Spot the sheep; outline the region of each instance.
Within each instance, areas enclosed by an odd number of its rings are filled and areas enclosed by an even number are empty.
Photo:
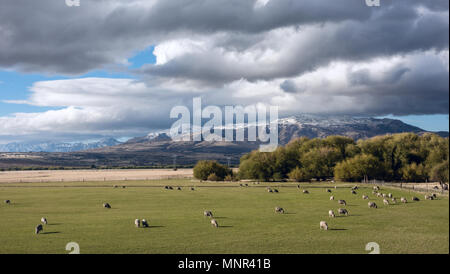
[[[218,226],[218,224],[216,220],[214,218],[213,220],[212,218],[211,223],[212,226],[217,228]]]
[[[9,200],[5,200],[4,202],[9,205],[11,204],[11,201]]]
[[[320,221],[320,229],[327,230],[328,230],[328,226],[326,222],[324,221]]]
[[[357,194],[356,191],[352,190],[351,193],[352,194]]]
[[[194,187],[191,187],[190,190],[193,191],[195,190]]]
[[[248,187],[248,184],[246,182],[245,187]]]
[[[331,196],[330,198],[330,202],[332,200],[334,200],[334,196]]]
[[[111,207],[109,203],[105,203],[104,202],[103,207],[106,208],[110,209]]]
[[[355,186],[350,189],[354,190],[357,190],[358,188],[358,186]]]
[[[377,208],[377,207],[376,203],[372,202],[368,202],[368,207],[371,208]]]
[[[333,192],[329,189],[325,190],[329,193]]]
[[[390,192],[388,195],[388,198],[392,198],[393,196]]]
[[[433,196],[427,195],[425,195],[425,199],[428,200],[433,200],[434,199]]]
[[[213,213],[211,211],[207,210],[204,211],[204,216],[207,217],[213,217]]]
[[[378,193],[378,192],[374,190],[373,192],[372,190],[372,194],[374,194],[374,195]]]
[[[136,227],[140,227],[140,223],[141,225],[140,219],[135,219],[135,221],[134,222]]]
[[[112,187],[117,188],[118,188],[118,185],[115,185]]]
[[[273,190],[274,193],[278,193],[279,191],[276,189]]]
[[[240,187],[243,187],[243,184],[239,184]]]
[[[278,213],[284,214],[284,209],[279,207],[275,207],[275,212]]]
[[[368,199],[370,198],[366,195],[362,195],[362,199]]]
[[[169,186],[169,190],[173,190],[173,187],[171,186]]]
[[[338,212],[340,215],[344,215],[348,216],[349,214],[347,210],[345,209],[340,208],[339,207]]]
[[[305,194],[309,194],[309,191],[307,190],[303,190],[304,195]]]
[[[435,199],[437,199],[437,196],[434,192],[431,196]]]
[[[142,227],[146,227],[145,228],[149,227],[148,222],[146,219],[143,219],[142,222]]]
[[[383,199],[384,206],[385,205],[389,205],[389,201],[387,199]]]
[[[273,192],[272,189],[268,188],[267,191],[267,192],[272,193]]]
[[[42,217],[41,220],[42,223],[46,225],[48,224],[48,222],[46,218],[44,217]]]
[[[170,187],[166,185],[165,187],[164,185],[164,189],[168,190],[169,188]]]
[[[124,189],[127,187],[125,185],[121,187]]]
[[[177,187],[177,190],[182,190],[182,188],[181,187]]]
[[[387,196],[387,195],[383,193],[382,196],[384,198],[388,197]]]
[[[403,203],[407,203],[407,199],[403,197],[401,197],[401,202]]]
[[[300,185],[297,185],[297,188],[300,189]]]
[[[334,210],[329,210],[328,214],[329,212],[329,217],[330,217],[334,218],[335,216],[334,212],[332,211]]]
[[[375,186],[374,185],[373,190],[377,191],[381,189],[377,186]]]
[[[417,197],[413,196],[411,199],[414,201],[419,201],[421,200]]]
[[[35,229],[35,234],[39,234],[42,230],[43,232],[43,228],[42,224],[40,224],[36,226]]]
[[[337,189],[337,186],[334,186],[335,189]]]
[[[377,193],[377,197],[382,197],[382,194],[381,193]]]
[[[391,199],[392,203],[396,203],[396,198],[392,197],[394,198]]]
[[[338,204],[345,205],[346,205],[346,201],[344,200],[338,200]]]

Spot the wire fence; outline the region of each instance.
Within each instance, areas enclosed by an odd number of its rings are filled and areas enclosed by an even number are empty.
[[[415,183],[393,182],[387,182],[379,180],[369,180],[367,181],[363,181],[360,183],[367,184],[376,185],[402,189],[419,192],[428,193],[438,193],[446,195],[450,194],[449,193],[449,188],[448,184],[441,184],[436,182],[422,183]]]

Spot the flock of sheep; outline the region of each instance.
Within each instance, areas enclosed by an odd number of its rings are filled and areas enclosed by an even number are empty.
[[[390,193],[387,194],[379,192],[380,190],[379,186],[374,186],[372,193],[378,197],[383,198],[383,205],[390,205],[388,198],[392,200],[390,201],[395,204],[397,199]],[[347,216],[349,215],[348,211],[344,208],[338,208],[338,214]],[[320,229],[328,230],[328,224],[324,221],[320,221],[319,225]],[[429,195],[425,194],[425,199],[429,200],[433,200],[437,198],[437,195],[433,193],[433,194]],[[368,208],[378,208],[377,204],[372,201],[368,201]],[[355,186],[351,188],[351,193],[355,195],[358,193],[356,191],[359,187]],[[329,210],[328,214],[332,219],[336,216],[333,210]],[[338,204],[346,206],[347,204],[345,200],[338,200]],[[362,200],[369,200],[369,195],[362,195]],[[400,200],[403,203],[407,203],[407,199],[405,197],[401,197]],[[414,201],[419,201],[421,200],[414,195],[411,199]],[[334,196],[330,196],[330,200],[335,200]],[[329,189],[326,191],[330,193],[333,192]],[[303,192],[305,193],[305,189]]]
[[[381,193],[379,186],[374,186],[373,189],[372,194],[379,198],[382,198],[383,204],[386,205],[395,204],[397,200],[391,193]],[[218,223],[216,219],[214,219],[212,211],[208,210],[204,210],[204,216],[210,218],[210,222],[212,226],[216,228],[219,227]],[[145,228],[149,228],[149,222],[145,219],[135,219],[134,223],[137,228],[141,227]],[[48,224],[47,218],[43,217],[41,219],[41,223],[35,227],[35,234],[38,234],[43,231],[44,225]],[[338,208],[337,214],[342,215],[348,216],[349,214],[348,210],[344,208]],[[321,230],[328,230],[329,227],[326,221],[320,221],[319,226]],[[437,194],[426,194],[425,197],[426,200],[433,200],[437,198]],[[275,213],[285,214],[285,210],[281,207],[275,207]],[[377,204],[372,201],[368,201],[368,208],[378,208]],[[329,210],[327,215],[331,218],[335,218],[337,216],[333,210]],[[279,191],[274,188],[266,187],[267,191],[270,193],[278,193]],[[357,194],[358,186],[351,187],[351,193],[355,195]],[[339,205],[346,206],[347,204],[346,200],[339,199],[338,202]],[[103,203],[103,207],[107,209],[111,209],[111,205],[108,203]],[[408,202],[405,197],[400,197],[400,200],[403,204]],[[362,198],[364,200],[369,200],[369,196],[363,193]],[[420,201],[419,197],[413,196],[410,200],[416,201]],[[173,190],[173,186],[165,186],[164,189],[169,190]],[[305,189],[302,189],[303,194],[309,194],[309,191]],[[330,196],[329,201],[335,201],[335,196]],[[11,204],[11,200],[5,200],[4,202],[9,205]],[[331,189],[326,189],[326,193],[332,193]],[[177,187],[177,190],[182,190],[182,187]],[[192,186],[190,190],[194,191],[195,190]],[[118,186],[114,184],[114,188],[117,188]],[[299,184],[296,188],[300,188]],[[241,184],[240,187],[245,186]],[[245,185],[247,188],[248,184]],[[335,185],[335,189],[337,188]]]

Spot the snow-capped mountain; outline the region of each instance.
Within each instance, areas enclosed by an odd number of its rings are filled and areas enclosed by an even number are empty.
[[[0,152],[70,152],[101,148],[109,146],[114,146],[122,143],[113,138],[105,138],[98,141],[84,143],[80,142],[70,143],[45,142],[41,143],[17,143],[19,142],[9,143],[4,145],[0,145]]]

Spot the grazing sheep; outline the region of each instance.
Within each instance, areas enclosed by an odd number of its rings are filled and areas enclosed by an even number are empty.
[[[368,199],[370,198],[366,195],[362,195],[362,199]]]
[[[387,195],[383,193],[382,196],[384,198],[388,197],[387,196]]]
[[[372,190],[372,194],[377,194],[378,192],[374,190],[373,192]]]
[[[329,193],[333,192],[329,189],[325,190]]]
[[[337,186],[334,186],[335,189],[337,189]]]
[[[343,215],[344,215],[348,216],[349,214],[347,210],[345,209],[339,208],[338,210],[338,214]]]
[[[434,192],[431,196],[435,199],[437,199],[437,196]]]
[[[273,190],[274,193],[278,193],[279,191],[276,189]]]
[[[213,213],[211,211],[207,210],[204,211],[204,216],[207,217],[213,217]]]
[[[173,190],[173,187],[171,186],[168,187],[170,188],[168,189]]]
[[[248,184],[246,182],[245,187],[248,187]]]
[[[211,223],[212,226],[217,228],[218,226],[218,224],[216,220],[214,218],[213,220],[212,218]]]
[[[393,196],[390,192],[388,195],[388,198],[392,198]]]
[[[117,188],[118,188],[118,185],[115,185],[112,187]]]
[[[304,195],[305,194],[309,194],[309,191],[307,190],[303,190]]]
[[[139,219],[135,219],[135,223],[134,221],[136,227],[140,227],[141,222],[140,221]]]
[[[331,196],[330,198],[330,202],[332,200],[334,200],[334,196]]]
[[[272,193],[273,192],[272,189],[268,188],[267,191],[267,192]]]
[[[320,221],[320,229],[327,230],[328,230],[328,226],[326,222],[324,221]]]
[[[125,187],[127,186],[122,186],[123,189],[127,188]]]
[[[338,200],[338,204],[345,205],[346,205],[346,201],[344,200]]]
[[[383,199],[384,206],[385,205],[389,205],[389,201],[387,199]]]
[[[372,202],[368,202],[368,207],[371,208],[377,208],[377,207],[376,203]]]
[[[354,186],[353,188],[352,186],[352,190],[357,190],[358,188],[358,186]]]
[[[9,205],[11,204],[11,201],[9,200],[5,200],[4,202]]]
[[[373,190],[377,191],[381,189],[377,186],[375,186],[374,185]]]
[[[327,213],[329,213],[329,217],[330,217],[334,218],[335,216],[334,212],[332,210],[328,210],[330,211]]]
[[[434,186],[433,189],[437,189],[436,190],[440,188],[438,186]]]
[[[414,201],[419,201],[421,200],[417,197],[413,196],[411,199]]]
[[[43,232],[43,228],[42,224],[40,224],[36,226],[35,229],[35,234],[39,234],[42,230]]]
[[[109,203],[105,203],[104,202],[103,207],[106,208],[110,209],[111,207]]]
[[[396,198],[392,197],[394,198],[391,199],[392,203],[396,203]]]
[[[353,194],[357,194],[356,191],[352,190],[351,193]]]
[[[48,224],[47,219],[44,217],[42,217],[41,220],[42,223],[46,225]]]
[[[191,187],[190,190],[193,191],[195,190],[194,187]]]
[[[298,190],[300,187],[300,185],[297,185]]]
[[[142,227],[146,227],[145,228],[149,227],[148,223],[146,219],[143,219],[142,222]]]
[[[243,187],[243,184],[239,184],[240,187]]]
[[[284,209],[279,207],[276,207],[275,210],[276,213],[280,213],[284,214]]]
[[[177,187],[177,190],[182,190],[182,188],[181,187]]]
[[[401,202],[403,203],[407,203],[407,199],[403,197],[401,197]]]
[[[433,196],[427,195],[425,195],[425,199],[428,200],[433,200],[434,199]]]
[[[382,194],[381,193],[377,193],[377,197],[382,197]]]

